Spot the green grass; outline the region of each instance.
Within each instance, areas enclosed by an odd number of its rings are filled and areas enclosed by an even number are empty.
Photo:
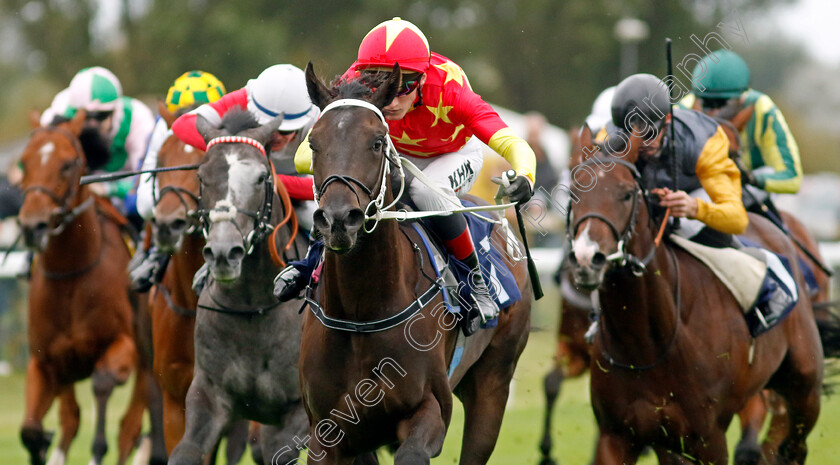
[[[535,328],[517,369],[512,398],[509,402],[498,443],[490,464],[537,464],[544,404],[542,389],[542,378],[551,367],[557,318],[556,295],[550,294],[535,307],[533,320]],[[587,464],[592,456],[596,426],[589,405],[588,377],[565,382],[554,416],[555,423],[552,434],[555,444],[555,458],[559,458],[563,464]],[[24,375],[15,374],[9,377],[0,378],[0,465],[26,463],[27,458],[20,443],[18,430],[22,417]],[[840,455],[840,395],[823,398],[823,409],[816,428],[809,438],[810,455],[808,463],[812,465],[832,465],[837,463]],[[70,451],[69,464],[83,465],[88,462],[93,429],[92,423],[93,399],[89,381],[77,386],[77,396],[82,409],[82,423],[78,437]],[[128,402],[129,388],[124,386],[116,391],[110,404],[108,423],[109,452],[105,463],[116,463],[116,436],[120,418]],[[433,460],[432,464],[456,464],[460,447],[463,414],[459,404],[455,411],[441,456]],[[54,406],[45,422],[46,429],[57,429],[57,414]],[[730,447],[734,446],[738,433],[736,420],[729,432]],[[656,463],[649,457],[639,462],[646,465]],[[391,464],[391,458],[383,457],[382,464]],[[242,463],[251,464],[251,458],[247,457]]]

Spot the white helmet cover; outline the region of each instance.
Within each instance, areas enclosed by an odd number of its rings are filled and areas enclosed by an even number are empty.
[[[298,130],[317,117],[319,110],[310,100],[306,84],[304,72],[295,66],[287,64],[278,64],[265,69],[256,79],[249,80],[246,86],[246,90],[248,97],[248,109],[256,118],[259,124],[265,124],[278,115],[284,113],[284,119],[279,129],[281,131],[291,131]]]
[[[611,86],[602,91],[595,100],[592,107],[591,114],[586,118],[586,122],[592,131],[597,131],[604,127],[608,122],[612,120],[611,104],[616,87],[615,86]]]

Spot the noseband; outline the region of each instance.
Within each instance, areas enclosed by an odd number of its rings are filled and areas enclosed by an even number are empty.
[[[264,239],[274,228],[271,222],[274,188],[274,176],[272,163],[266,154],[264,146],[258,140],[240,136],[222,136],[214,139],[207,143],[207,153],[213,145],[224,143],[245,143],[258,149],[268,161],[268,172],[264,181],[264,200],[259,210],[255,212],[240,210],[235,206],[224,200],[217,202],[212,209],[196,211],[195,215],[200,219],[203,234],[206,240],[209,235],[209,229],[212,223],[231,222],[242,237],[243,246],[248,256],[252,253],[256,244]],[[254,222],[254,228],[245,236],[235,220],[237,214],[242,214],[252,218]],[[198,201],[201,197],[201,193],[199,193]]]
[[[45,186],[39,185],[30,186],[24,189],[22,194],[24,198],[30,193],[39,192],[46,195],[56,204],[57,208],[51,214],[52,223],[57,225],[50,230],[49,234],[53,236],[61,234],[69,224],[73,222],[83,211],[93,205],[94,197],[90,197],[76,207],[71,207],[70,203],[80,187],[80,183],[74,183],[66,189],[63,196],[59,196],[55,191]],[[42,127],[34,130],[33,135],[42,132],[57,133],[67,138],[73,146],[75,152],[74,169],[78,171],[83,171],[85,167],[83,149],[77,137],[69,131],[60,127]],[[80,172],[79,176],[84,173]]]
[[[609,228],[617,242],[617,251],[607,256],[606,259],[609,264],[624,267],[629,266],[634,275],[641,276],[646,270],[646,266],[653,258],[656,248],[652,248],[650,253],[642,259],[628,253],[627,246],[632,237],[634,229],[636,225],[641,197],[645,202],[644,191],[639,182],[641,178],[640,174],[636,166],[622,159],[608,156],[589,158],[577,166],[597,165],[601,167],[611,164],[623,166],[629,170],[633,176],[637,187],[633,192],[633,204],[631,213],[624,229],[620,232],[613,222],[601,213],[595,212],[588,213],[576,219],[572,225],[571,208],[567,208],[566,221],[566,230],[567,240],[570,245],[570,250],[574,250],[574,239],[577,235],[580,224],[589,219],[596,219],[606,224]]]
[[[315,193],[316,204],[331,184],[337,182],[346,186],[355,194],[360,207],[362,203],[355,186],[359,187],[370,200],[364,209],[365,219],[364,230],[368,233],[373,232],[381,219],[380,215],[382,211],[387,210],[395,205],[401,197],[405,187],[403,166],[390,138],[388,125],[381,111],[374,105],[366,101],[358,99],[339,99],[326,106],[321,113],[321,118],[327,112],[336,108],[352,106],[365,108],[374,112],[382,123],[385,129],[385,152],[378,171],[378,185],[372,189],[367,187],[364,183],[350,176],[335,174],[328,176],[321,184]],[[391,164],[395,165],[399,170],[401,182],[400,191],[393,201],[385,207],[384,204]],[[373,226],[368,228],[366,223],[370,220],[374,220]],[[378,190],[377,195],[374,199],[373,192]]]
[[[187,217],[190,222],[190,226],[186,232],[188,234],[192,234],[199,226],[200,218],[197,218],[197,210],[200,200],[199,196],[187,189],[179,186],[169,185],[165,186],[158,191],[157,186],[158,182],[157,177],[157,172],[152,173],[153,179],[153,186],[152,191],[154,203],[154,207],[157,207],[167,193],[172,193],[177,197],[184,208]],[[185,197],[189,197],[196,205],[196,209],[191,209]],[[158,154],[158,162],[161,160]]]

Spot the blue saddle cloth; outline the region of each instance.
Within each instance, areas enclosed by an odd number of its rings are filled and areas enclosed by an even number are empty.
[[[783,266],[785,270],[777,270],[768,263],[767,274],[760,290],[753,309],[744,315],[751,335],[755,337],[774,327],[784,320],[794,308],[805,289],[798,290],[789,288],[787,282],[796,285],[791,264],[787,258],[773,252],[742,236],[738,236],[739,240],[748,247],[760,248],[776,256]],[[779,276],[786,271],[788,275],[787,277]]]
[[[465,216],[476,251],[483,278],[487,284],[490,294],[500,309],[506,308],[520,300],[522,296],[518,285],[513,274],[502,258],[502,253],[493,246],[491,238],[494,224],[479,219],[470,214],[465,214]],[[459,283],[458,292],[458,302],[472,303],[470,288],[467,284],[469,280],[470,268],[462,262],[449,255],[448,262],[452,271]],[[454,313],[462,311],[462,306],[450,299],[447,292],[444,295],[448,309]],[[498,319],[494,318],[482,326],[486,328],[495,327]],[[467,208],[476,204],[462,198],[461,203]],[[429,256],[433,256],[431,245],[423,240]],[[490,214],[486,212],[479,212],[484,217],[491,218]],[[435,271],[440,277],[440,269]],[[446,250],[441,246],[439,250]]]

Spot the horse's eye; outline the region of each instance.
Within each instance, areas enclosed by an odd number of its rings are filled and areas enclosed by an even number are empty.
[[[266,179],[266,175],[265,174],[261,174],[258,178],[256,184],[260,184],[264,183]]]
[[[633,194],[632,192],[628,192],[622,197],[622,201],[626,202],[631,200],[633,198]]]
[[[76,165],[75,162],[65,162],[60,169],[62,176],[67,177],[71,175]]]
[[[382,150],[383,144],[384,144],[383,139],[379,138],[377,138],[374,143],[372,149],[373,147],[373,151],[378,152]]]

